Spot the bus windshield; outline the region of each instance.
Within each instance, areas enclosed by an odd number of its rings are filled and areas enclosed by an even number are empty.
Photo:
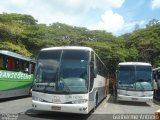
[[[152,73],[151,66],[128,66],[124,65],[126,66],[120,66],[119,69],[119,77],[118,75],[119,79],[118,79],[119,81],[118,86],[120,89],[135,90],[152,90],[152,85],[151,81],[152,75],[151,75]]]
[[[88,69],[89,53],[88,51],[80,50],[52,50],[48,51],[43,51],[40,53],[37,65],[37,70],[35,76],[35,87],[32,89],[35,90],[49,92],[55,92],[62,93],[66,92],[71,93],[83,93],[88,91]],[[36,87],[36,83],[38,85],[42,85],[42,87]]]

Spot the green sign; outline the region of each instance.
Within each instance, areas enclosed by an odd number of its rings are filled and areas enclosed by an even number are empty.
[[[28,74],[28,73],[19,72],[15,72],[11,71],[0,70],[0,80],[10,79],[15,80],[31,80],[33,76]]]

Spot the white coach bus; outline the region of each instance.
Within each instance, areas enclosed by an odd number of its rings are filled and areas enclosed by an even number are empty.
[[[151,64],[147,63],[139,62],[122,62],[124,63],[119,63],[118,67],[117,76],[117,100],[120,101],[120,100],[125,101],[132,101],[143,102],[152,101],[153,99],[153,89],[152,72],[152,68]]]
[[[33,109],[39,110],[52,111],[64,112],[73,113],[88,114],[92,109],[96,107],[99,102],[107,96],[107,82],[106,76],[107,78],[107,72],[106,67],[97,55],[91,48],[87,47],[81,47],[70,46],[66,47],[58,47],[46,48],[41,50],[37,62],[36,67],[35,78],[32,90],[32,103]]]

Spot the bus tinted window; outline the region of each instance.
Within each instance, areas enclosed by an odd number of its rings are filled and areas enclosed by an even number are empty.
[[[39,58],[40,60],[45,59],[53,59],[51,60],[55,59],[57,60],[58,59],[59,59],[62,51],[60,50],[52,50],[48,51],[42,51],[39,56]]]
[[[29,68],[29,62],[28,61],[20,60],[19,63],[20,71],[23,72],[28,72]]]
[[[57,77],[57,75],[59,68],[60,62],[61,52],[63,51],[59,50],[52,50],[48,51],[42,51],[39,56],[38,63],[37,61],[36,77],[37,82],[45,82],[43,83],[50,81],[56,81]]]
[[[63,59],[67,59],[80,60],[88,60],[89,59],[89,55],[88,51],[74,50],[75,51],[71,50],[67,50],[63,51]]]
[[[94,81],[94,77],[92,76],[94,76],[92,72],[91,71],[94,71],[91,69],[95,68],[93,67],[94,65],[95,64],[91,65],[90,64],[90,72],[91,72],[90,75],[90,86],[89,90],[91,91],[93,88]],[[95,56],[94,52],[91,52],[91,62],[94,63],[95,59],[94,54]]]
[[[9,70],[16,70],[16,60],[14,58],[10,57],[8,57],[7,60],[6,68]]]
[[[60,76],[60,80],[61,82],[63,81],[70,90],[71,91],[75,93],[76,92],[87,92],[88,88],[88,73],[87,69],[89,57],[89,52],[85,51],[77,50],[64,50],[62,55],[61,64],[60,70],[61,70]]]
[[[121,71],[134,71],[135,69],[135,67],[133,66],[120,66],[119,69]]]
[[[99,75],[100,73],[100,75],[105,77],[107,75],[106,71],[107,73],[107,68],[105,66],[97,56],[96,55],[96,59],[97,71]]]
[[[0,69],[4,69],[4,59],[2,55],[0,55]]]
[[[35,69],[35,63],[30,63],[31,71],[32,75],[34,73]]]
[[[151,67],[149,66],[136,66],[136,70],[139,71],[151,71]]]
[[[118,80],[118,84],[119,82],[118,87],[119,89],[136,90],[152,90],[151,72],[152,67],[147,65],[148,66],[142,65],[121,65],[120,67],[119,65]]]
[[[133,84],[135,81],[135,66],[125,65],[124,66],[120,66],[119,69],[119,76],[118,74],[119,78],[119,84]],[[119,87],[121,87],[120,85]]]

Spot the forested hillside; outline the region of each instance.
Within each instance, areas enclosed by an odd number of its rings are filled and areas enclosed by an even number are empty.
[[[93,48],[99,55],[109,69],[112,74],[115,71],[118,63],[124,61],[138,61],[147,62],[151,63],[154,67],[160,66],[160,22],[154,19],[149,22],[145,29],[138,29],[132,32],[133,33],[128,33],[118,37],[112,35],[112,34],[105,31],[93,30],[92,31],[85,28],[66,25],[67,24],[55,23],[49,25],[43,24],[38,24],[38,21],[30,15],[16,14],[10,14],[4,13],[0,15],[0,49],[5,49],[9,50],[25,55],[25,56],[36,57],[40,49],[43,48],[57,46],[73,45],[76,46],[88,46]]]

